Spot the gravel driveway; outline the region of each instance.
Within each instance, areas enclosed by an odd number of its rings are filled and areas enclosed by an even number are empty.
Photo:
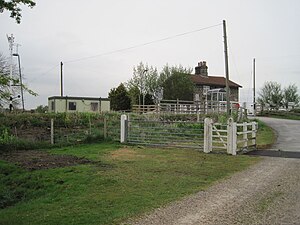
[[[161,225],[165,224],[172,225],[199,225],[203,224],[208,225],[215,224],[213,225],[241,224],[246,225],[250,224],[273,225],[287,225],[289,224],[300,225],[300,159],[280,158],[265,157],[262,161],[246,170],[235,174],[231,177],[214,185],[206,191],[199,192],[180,201],[174,202],[163,208],[157,209],[151,213],[135,220],[128,221],[123,224],[138,224],[145,225],[150,224]],[[281,133],[277,131],[279,136],[277,140],[284,140],[280,142],[289,150],[289,142],[286,138],[280,139]],[[278,129],[275,125],[274,129]]]

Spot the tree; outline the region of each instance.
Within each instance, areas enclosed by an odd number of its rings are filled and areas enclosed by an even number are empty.
[[[39,105],[39,107],[38,105],[35,111],[38,113],[44,113],[48,111],[48,106]]]
[[[284,88],[283,93],[283,103],[287,110],[288,106],[289,101],[290,102],[292,102],[296,105],[298,104],[300,99],[299,100],[298,90],[297,86],[295,84],[291,84],[293,85],[290,85],[286,88]]]
[[[130,110],[131,106],[131,100],[125,87],[123,83],[122,83],[116,88],[110,89],[109,96],[111,106],[111,110],[112,109],[116,111],[123,110]]]
[[[179,99],[182,100],[193,100],[194,86],[194,85],[190,78],[190,74],[188,74],[177,72],[173,72],[173,74],[164,81],[163,86],[163,95],[164,99],[173,100]]]
[[[192,74],[192,68],[185,68],[181,65],[176,66],[172,66],[170,67],[167,63],[163,68],[160,74],[158,84],[162,87],[163,91],[163,97],[164,99],[173,100],[177,99],[186,100],[193,100],[194,85],[191,80],[190,77],[191,72]]]
[[[5,10],[11,11],[9,12],[11,13],[10,17],[15,19],[18,24],[20,24],[21,20],[21,11],[22,11],[19,5],[22,4],[23,4],[31,8],[33,8],[36,4],[34,1],[30,0],[9,0],[11,1],[0,0],[0,12],[2,12]]]
[[[186,68],[181,65],[176,66],[172,66],[170,67],[167,63],[163,68],[161,72],[158,80],[158,84],[159,86],[163,86],[164,82],[171,76],[175,73],[190,74],[192,73],[193,69],[191,68]]]
[[[273,108],[277,110],[282,106],[283,96],[283,95],[280,84],[276,82],[273,82],[269,81],[271,82],[266,82],[261,90],[260,90],[259,94],[258,103],[260,103],[263,109],[266,106],[270,106],[270,108]]]
[[[159,89],[158,80],[159,76],[158,75],[157,68],[150,66],[150,68],[147,64],[143,64],[141,61],[137,66],[133,68],[133,76],[127,83],[127,87],[131,96],[131,100],[132,98],[134,100],[133,104],[142,104],[142,97],[140,96],[146,96],[147,94],[153,96],[154,99],[157,99],[157,97]],[[138,102],[135,101],[138,100]]]

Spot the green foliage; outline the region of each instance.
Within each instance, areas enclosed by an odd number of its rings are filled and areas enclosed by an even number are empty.
[[[124,84],[121,83],[117,88],[114,88],[110,90],[109,96],[111,107],[111,109],[116,111],[125,110],[130,110],[131,106],[131,100],[125,87]]]
[[[3,133],[0,133],[0,146],[5,144],[9,144],[13,142],[14,141],[14,137],[10,135],[7,128],[4,128],[1,132]]]
[[[158,81],[158,73],[156,68],[140,62],[137,66],[133,68],[133,76],[127,83],[128,93],[129,91],[130,96],[133,101],[133,104],[138,104],[139,102],[138,100],[140,96],[144,94],[145,95],[153,96],[154,101],[158,97],[157,94],[159,94],[160,88]]]
[[[163,95],[164,99],[173,100],[179,99],[180,100],[193,100],[194,86],[193,82],[191,81],[190,76],[189,74],[180,73],[178,72],[174,72],[171,76],[166,79],[163,85],[164,90]]]
[[[2,10],[6,10],[10,11],[11,14],[10,17],[15,19],[18,24],[20,24],[21,20],[21,11],[22,11],[19,5],[19,4],[23,4],[31,8],[35,6],[36,4],[34,1],[30,0],[9,0],[11,1],[0,0],[0,13],[4,11]]]
[[[295,105],[299,105],[298,104],[300,100],[300,97],[298,93],[298,87],[294,84],[290,85],[288,87],[284,88],[283,93],[283,103],[286,108],[288,108],[288,106],[289,102],[293,102]]]
[[[268,105],[272,108],[274,108],[278,110],[282,105],[283,95],[280,83],[270,81],[265,83],[259,94],[258,102],[260,103],[262,107],[268,106]]]
[[[266,108],[274,109],[278,110],[279,108],[283,106],[286,108],[288,108],[289,101],[290,102],[294,103],[295,106],[299,104],[300,98],[298,92],[298,87],[294,84],[290,85],[282,90],[280,85],[279,83],[270,81],[265,83],[259,94],[258,103],[262,105],[262,110]]]
[[[34,110],[38,113],[44,113],[48,111],[48,106],[38,105],[40,106],[36,106],[38,107]]]

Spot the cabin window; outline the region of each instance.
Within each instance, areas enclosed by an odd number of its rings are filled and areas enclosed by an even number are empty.
[[[51,103],[51,110],[54,111],[55,111],[55,102],[53,100]]]
[[[91,102],[91,111],[98,111],[98,102]]]
[[[68,104],[69,107],[69,110],[76,110],[76,102],[69,102],[69,106]]]

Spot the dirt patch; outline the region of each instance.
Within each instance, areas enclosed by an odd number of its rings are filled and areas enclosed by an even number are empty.
[[[126,160],[132,160],[138,158],[143,158],[146,156],[144,155],[138,154],[137,152],[131,149],[127,148],[123,148],[112,152],[111,156],[113,159]]]
[[[64,167],[68,166],[72,166],[80,164],[86,164],[91,163],[93,162],[89,160],[84,158],[79,158],[75,156],[65,155],[53,155],[43,151],[27,150],[29,151],[15,151],[7,152],[0,154],[0,160],[4,160],[18,165],[28,170],[33,170],[46,169]]]

